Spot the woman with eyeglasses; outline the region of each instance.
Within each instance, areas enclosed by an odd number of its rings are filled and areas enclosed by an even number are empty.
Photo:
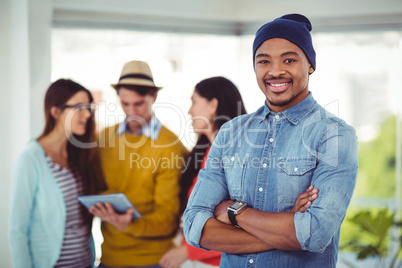
[[[85,88],[72,80],[60,79],[51,84],[47,91],[44,101],[46,122],[43,132],[36,140],[30,142],[20,155],[16,164],[11,190],[11,207],[9,227],[9,236],[14,267],[92,267],[94,262],[94,248],[91,234],[92,216],[78,203],[77,196],[82,195],[96,194],[106,188],[97,156],[95,138],[96,140],[93,99],[91,93]]]

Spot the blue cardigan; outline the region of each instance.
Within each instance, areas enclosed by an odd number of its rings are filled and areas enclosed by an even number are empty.
[[[63,195],[46,160],[44,151],[37,141],[32,141],[28,145],[22,152],[19,157],[15,166],[14,176],[11,187],[11,205],[9,223],[9,234],[12,257],[15,268],[40,267],[53,267],[56,263],[59,257],[62,247],[64,236],[66,217],[66,207],[64,201]],[[94,252],[93,240],[91,236],[92,251]]]

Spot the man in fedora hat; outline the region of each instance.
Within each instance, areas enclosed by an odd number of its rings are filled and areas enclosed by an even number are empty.
[[[153,113],[152,106],[156,99],[160,87],[155,86],[150,68],[147,63],[140,61],[132,61],[125,64],[118,83],[112,85],[119,97],[126,117],[123,123],[107,128],[99,134],[99,148],[102,165],[108,189],[105,193],[124,193],[142,216],[138,219],[132,219],[132,209],[128,209],[125,214],[117,214],[110,204],[94,206],[89,210],[95,215],[102,219],[101,228],[104,240],[102,247],[101,267],[156,267],[162,255],[173,246],[172,241],[178,226],[179,201],[178,197],[179,189],[178,181],[183,164],[182,157],[186,150],[176,135],[162,125]]]
[[[301,14],[287,14],[264,25],[257,31],[253,46],[253,64],[258,85],[265,96],[264,105],[252,114],[238,117],[222,126],[209,152],[205,168],[198,174],[198,181],[190,198],[184,216],[184,234],[188,243],[195,246],[224,252],[221,259],[221,267],[336,267],[341,223],[344,218],[354,190],[358,168],[358,154],[355,130],[344,121],[327,112],[313,97],[309,89],[309,78],[316,68],[316,59],[310,32],[312,28],[310,21]],[[319,191],[319,195],[304,213],[291,211],[293,206],[302,190],[313,187]]]

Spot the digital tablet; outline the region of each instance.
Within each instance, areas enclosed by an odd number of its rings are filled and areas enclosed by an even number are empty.
[[[128,199],[125,195],[124,193],[114,193],[114,194],[92,195],[79,196],[77,197],[80,202],[89,210],[92,205],[96,205],[99,202],[104,204],[105,202],[109,202],[113,207],[116,212],[121,214],[125,213],[127,209],[132,208],[134,209],[133,215],[133,219],[141,218],[140,214]]]

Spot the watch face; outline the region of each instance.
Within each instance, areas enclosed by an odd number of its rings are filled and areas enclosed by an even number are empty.
[[[235,210],[239,209],[240,208],[245,204],[241,202],[236,202],[234,203],[230,206],[230,207]]]

